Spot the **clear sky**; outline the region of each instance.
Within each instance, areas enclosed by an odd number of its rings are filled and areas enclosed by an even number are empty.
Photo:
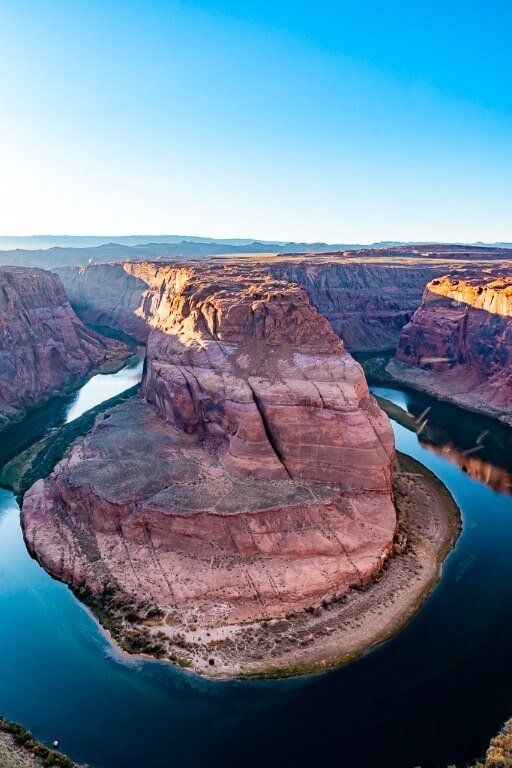
[[[168,233],[341,242],[369,242],[377,240],[512,240],[512,3],[508,0],[351,1],[337,0],[170,0],[166,2],[119,0],[0,0],[0,234],[95,234]]]

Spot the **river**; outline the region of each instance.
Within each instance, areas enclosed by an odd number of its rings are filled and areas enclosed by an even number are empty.
[[[421,611],[397,636],[353,664],[321,675],[281,681],[210,682],[158,662],[134,660],[115,651],[94,619],[64,585],[50,578],[26,551],[19,523],[19,509],[11,492],[0,488],[0,710],[6,718],[21,722],[46,743],[59,739],[61,749],[77,760],[96,768],[214,768],[229,766],[337,766],[349,768],[432,768],[465,761],[478,755],[512,711],[512,555],[512,501],[507,479],[511,473],[510,432],[491,422],[405,390],[375,387],[375,391],[416,415],[431,405],[429,418],[438,428],[446,447],[422,444],[416,434],[393,422],[397,447],[425,464],[449,487],[462,511],[465,525],[459,542],[445,564],[443,578]],[[120,373],[94,377],[78,392],[42,407],[2,438],[3,461],[40,436],[132,384],[141,376],[141,356],[135,356]],[[475,457],[470,467],[459,457]],[[501,481],[492,482],[496,469]]]

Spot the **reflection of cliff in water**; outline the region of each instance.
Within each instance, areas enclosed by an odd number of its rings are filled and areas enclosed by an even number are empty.
[[[420,441],[423,446],[438,455],[455,463],[466,473],[471,477],[487,485],[496,491],[503,494],[512,495],[512,474],[507,468],[494,465],[490,462],[483,459],[474,453],[472,454],[462,451],[455,446],[450,444],[442,445],[436,445],[431,443],[427,440],[422,440],[420,436]]]
[[[425,427],[419,436],[421,444],[428,449],[455,463],[471,477],[487,485],[497,492],[512,495],[512,430],[489,418],[466,412],[455,406],[430,399],[426,400],[415,397],[408,403],[410,412],[417,417],[423,407],[430,407],[425,416]]]
[[[437,400],[415,390],[374,385],[371,388],[388,415],[410,430],[416,432],[422,446],[456,464],[469,476],[502,494],[512,496],[512,429],[488,417],[464,410],[452,404]],[[390,406],[386,408],[386,400]]]

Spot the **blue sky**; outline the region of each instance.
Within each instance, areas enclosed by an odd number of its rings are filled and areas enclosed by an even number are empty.
[[[377,240],[512,240],[512,6],[511,2],[382,2],[231,0],[147,2],[80,0],[2,0],[0,7],[0,234],[93,234],[168,233],[365,243]]]

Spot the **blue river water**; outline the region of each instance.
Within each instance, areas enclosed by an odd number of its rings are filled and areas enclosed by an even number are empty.
[[[156,661],[142,661],[120,654],[110,644],[92,616],[62,584],[50,578],[26,551],[19,523],[19,509],[11,492],[0,488],[0,712],[9,719],[20,721],[47,744],[57,738],[63,751],[94,768],[198,768],[331,765],[350,768],[429,768],[464,762],[480,754],[512,709],[512,500],[506,483],[511,471],[510,432],[486,420],[404,390],[375,387],[375,391],[416,415],[430,405],[430,418],[449,445],[466,452],[483,433],[484,448],[475,450],[474,478],[455,459],[457,452],[434,451],[413,433],[393,422],[397,447],[425,464],[449,487],[463,513],[464,528],[456,548],[447,559],[440,584],[414,619],[394,638],[351,665],[320,675],[282,681],[210,682]],[[50,405],[36,414],[31,424],[20,424],[8,454],[40,435],[134,383],[140,375],[140,358],[135,357],[121,373],[96,377],[57,407]],[[502,480],[492,483],[494,468]]]

